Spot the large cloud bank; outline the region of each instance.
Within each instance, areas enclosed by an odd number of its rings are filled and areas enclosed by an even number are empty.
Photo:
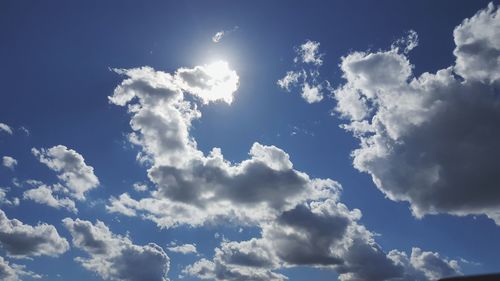
[[[349,122],[342,126],[360,140],[360,147],[352,153],[354,168],[370,174],[378,188],[392,200],[409,202],[413,213],[419,218],[427,214],[446,213],[458,215],[485,214],[500,224],[500,151],[497,146],[500,142],[500,101],[499,97],[500,59],[500,19],[497,7],[492,4],[456,27],[453,33],[456,46],[454,53],[457,59],[454,65],[433,73],[424,73],[418,76],[413,76],[413,68],[405,52],[393,44],[389,51],[366,52],[354,52],[342,58],[341,69],[346,82],[334,91],[334,96],[337,101],[336,111]],[[417,44],[415,34],[409,33],[412,37],[407,40],[408,47],[413,48]]]
[[[441,257],[437,253],[425,252],[415,247],[409,258],[406,253],[395,250],[386,254],[374,240],[375,235],[358,222],[362,213],[358,210],[351,210],[339,201],[341,186],[331,179],[312,178],[305,173],[294,169],[289,155],[279,147],[254,143],[249,152],[249,158],[238,163],[231,163],[224,157],[220,148],[214,148],[207,156],[197,148],[197,143],[190,133],[192,121],[202,116],[196,104],[221,100],[230,103],[228,96],[215,98],[201,96],[192,90],[194,85],[199,85],[197,92],[210,93],[208,76],[200,73],[210,68],[204,66],[191,69],[182,68],[182,73],[198,73],[186,80],[177,72],[173,75],[147,67],[116,71],[127,76],[109,98],[110,102],[119,106],[127,106],[131,118],[129,140],[140,148],[138,160],[148,166],[148,178],[154,185],[153,190],[139,198],[134,198],[127,193],[111,198],[107,207],[108,211],[129,216],[139,216],[156,222],[159,227],[166,228],[188,225],[193,227],[224,222],[259,227],[262,235],[247,241],[223,241],[212,259],[202,259],[184,269],[183,274],[204,279],[223,280],[283,280],[287,277],[277,271],[282,268],[298,266],[310,266],[330,269],[339,273],[342,280],[427,280],[429,276],[441,276],[458,274],[458,263]],[[436,258],[417,258],[422,255]],[[229,84],[225,89],[236,89]]]

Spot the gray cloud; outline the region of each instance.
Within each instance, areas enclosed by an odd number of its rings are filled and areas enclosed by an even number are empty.
[[[17,258],[24,258],[36,256],[47,256],[56,257],[64,253],[69,249],[69,245],[66,239],[61,237],[54,226],[49,224],[41,223],[35,226],[27,225],[16,219],[9,219],[4,212],[0,209],[0,246],[6,251],[8,255]]]
[[[284,212],[277,220],[262,224],[262,237],[240,242],[223,241],[219,248],[216,248],[213,261],[202,259],[184,269],[184,274],[204,279],[223,280],[284,280],[286,277],[274,271],[284,268],[298,266],[312,266],[336,271],[342,281],[422,280],[434,280],[446,276],[460,274],[457,261],[444,259],[437,253],[425,252],[417,248],[413,248],[410,259],[404,252],[396,250],[385,253],[374,239],[374,234],[358,223],[362,213],[358,210],[349,210],[344,204],[331,200],[326,200],[298,206],[290,211]]]
[[[422,270],[414,267],[409,260],[406,264],[396,262],[392,257],[384,252],[374,239],[375,235],[358,222],[361,215],[360,210],[350,210],[339,201],[341,186],[331,179],[310,178],[306,173],[294,169],[288,154],[280,148],[254,143],[250,150],[248,159],[235,164],[226,160],[219,148],[214,148],[206,155],[198,149],[196,141],[190,134],[191,122],[202,117],[195,103],[184,97],[186,93],[185,84],[194,82],[178,82],[182,77],[144,67],[136,69],[117,71],[128,76],[115,90],[109,101],[117,105],[128,106],[133,131],[128,139],[142,149],[137,158],[148,166],[148,178],[153,184],[150,194],[138,199],[133,198],[127,193],[111,198],[107,210],[129,216],[139,216],[156,222],[159,227],[176,227],[180,225],[199,226],[209,223],[229,222],[234,224],[256,226],[262,229],[261,237],[239,242],[224,240],[216,250],[212,260],[202,259],[184,269],[183,274],[203,279],[226,280],[285,280],[286,276],[276,271],[283,268],[299,266],[310,266],[335,270],[344,281],[365,280],[395,280],[413,276],[415,272],[426,278]],[[90,245],[98,243],[95,239],[81,239],[76,241],[89,241]],[[106,235],[86,235],[86,237],[106,237]],[[88,248],[104,249],[103,245]]]
[[[491,2],[486,9],[480,11],[472,17],[463,21],[462,24],[456,27],[453,34],[456,46],[454,53],[456,57],[456,64],[454,68],[455,72],[468,81],[479,81],[483,83],[494,83],[500,79],[500,41],[499,37],[500,23],[499,13],[497,7]]]
[[[257,143],[253,144],[249,152],[250,158],[234,165],[225,159],[220,149],[215,148],[207,155],[198,150],[196,142],[190,135],[191,121],[202,116],[195,104],[184,99],[185,82],[179,82],[179,70],[176,76],[146,68],[119,71],[128,76],[115,90],[113,95],[109,98],[112,103],[123,106],[128,104],[131,117],[131,126],[134,131],[129,138],[131,142],[140,146],[142,151],[138,158],[151,164],[148,173],[149,179],[156,185],[151,197],[138,200],[132,198],[127,194],[123,194],[118,198],[112,198],[107,208],[112,212],[119,212],[131,216],[141,213],[145,217],[154,221],[161,227],[170,227],[182,224],[199,225],[209,221],[217,221],[225,219],[249,223],[261,220],[305,200],[335,196],[340,186],[330,179],[312,179],[306,174],[294,169],[287,153],[274,146],[268,146]],[[197,67],[191,70],[182,69],[183,72],[196,71]],[[211,97],[206,101],[215,101]]]
[[[135,245],[128,237],[113,234],[103,222],[98,221],[94,224],[88,221],[67,218],[62,221],[73,237],[72,241],[75,247],[79,248],[85,251],[89,256],[88,258],[79,257],[75,260],[88,270],[95,272],[105,280],[112,280],[135,281],[143,280],[160,281],[168,281],[166,275],[169,270],[169,263],[170,259],[160,246],[152,243],[142,246]]]
[[[392,200],[410,202],[413,213],[419,218],[426,214],[445,213],[458,215],[485,214],[500,224],[500,161],[500,151],[496,148],[500,140],[500,101],[498,97],[498,80],[500,73],[498,66],[498,52],[500,51],[498,9],[491,4],[455,28],[454,35],[457,46],[455,50],[456,64],[448,68],[414,77],[412,73],[412,66],[405,54],[394,48],[388,51],[368,52],[354,52],[342,58],[341,68],[347,83],[334,90],[334,96],[337,101],[336,111],[349,122],[342,126],[360,140],[360,147],[352,153],[354,167],[370,174],[378,188]]]

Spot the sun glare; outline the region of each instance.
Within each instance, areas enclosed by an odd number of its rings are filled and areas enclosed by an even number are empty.
[[[233,100],[233,96],[239,86],[239,78],[236,72],[230,68],[228,62],[219,60],[198,68],[205,74],[203,81],[199,81],[204,85],[201,87],[191,88],[191,92],[198,96],[206,103],[221,100],[229,104],[231,104]]]

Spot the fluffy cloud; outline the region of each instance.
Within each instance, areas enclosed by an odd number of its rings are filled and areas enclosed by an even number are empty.
[[[4,123],[0,123],[0,132],[2,131],[8,133],[6,134],[12,135],[13,133],[12,129],[11,128],[11,127]]]
[[[224,280],[283,280],[287,278],[275,271],[281,268],[300,266],[312,266],[336,271],[341,281],[384,280],[434,280],[446,276],[459,274],[458,262],[441,258],[437,253],[425,252],[417,248],[412,249],[411,259],[407,257],[406,253],[394,250],[386,254],[374,240],[374,235],[358,222],[361,216],[360,210],[349,210],[344,204],[328,198],[328,200],[299,205],[292,209],[283,213],[276,220],[262,224],[262,237],[240,242],[223,241],[220,247],[216,249],[213,260],[202,259],[184,269],[182,273],[203,279]]]
[[[141,280],[162,281],[168,281],[167,275],[169,268],[169,258],[160,246],[152,243],[142,246],[135,245],[129,238],[114,234],[109,229],[103,222],[98,221],[94,224],[88,221],[67,218],[62,221],[71,234],[74,246],[83,250],[90,256],[86,258],[79,257],[75,259],[88,270],[95,272],[105,280],[137,281]]]
[[[456,58],[456,63],[454,68],[457,74],[469,81],[479,81],[485,83],[496,83],[500,78],[500,40],[499,35],[500,31],[500,21],[498,9],[493,3],[490,3],[487,8],[479,12],[469,19],[464,20],[462,24],[456,27],[453,34],[456,47],[454,51]]]
[[[30,277],[34,279],[38,279],[42,278],[42,276],[31,271],[26,270],[24,265],[11,264],[2,257],[0,255],[0,279],[6,281],[20,281],[22,277],[27,276],[25,277]]]
[[[31,200],[37,203],[42,204],[58,209],[62,208],[66,209],[71,212],[76,213],[78,212],[74,201],[66,197],[60,198],[52,193],[54,188],[46,185],[40,185],[39,187],[25,191],[23,194],[23,199]]]
[[[134,190],[135,190],[139,192],[147,191],[148,189],[148,188],[147,184],[138,182],[136,183],[134,183],[133,186]]]
[[[328,81],[321,82],[319,78],[320,75],[319,68],[323,63],[322,58],[325,54],[320,53],[319,50],[320,43],[318,42],[308,40],[304,44],[294,48],[297,55],[294,59],[296,70],[287,71],[285,76],[281,79],[277,81],[278,86],[290,93],[293,89],[299,89],[302,97],[307,103],[313,103],[320,102],[323,98],[323,90],[326,90],[330,88]]]
[[[196,254],[197,252],[196,245],[194,244],[188,244],[176,245],[174,244],[166,249],[170,250],[169,251],[178,253],[187,254]]]
[[[177,84],[185,91],[187,91],[201,99],[205,103],[212,102],[220,100],[230,104],[232,102],[234,92],[239,88],[239,78],[235,71],[230,69],[228,63],[223,61],[219,61],[203,66],[197,66],[191,69],[187,68],[181,68],[177,70],[175,75]]]
[[[320,53],[319,50],[320,43],[319,42],[307,40],[307,41],[295,49],[298,56],[294,59],[294,62],[302,62],[304,63],[318,65],[318,66],[323,64],[322,56],[323,58],[324,54]]]
[[[306,174],[294,169],[287,153],[274,146],[268,146],[256,143],[250,149],[249,158],[239,163],[233,164],[224,158],[220,149],[215,148],[207,155],[198,149],[196,142],[190,135],[191,121],[202,116],[195,104],[184,98],[186,92],[198,96],[185,85],[193,84],[192,79],[179,73],[191,73],[199,71],[200,67],[178,71],[173,75],[145,67],[140,69],[122,70],[118,72],[129,76],[115,90],[113,95],[109,98],[112,103],[123,106],[128,105],[133,132],[129,137],[131,142],[140,146],[142,150],[138,158],[151,164],[148,170],[149,179],[156,185],[156,190],[151,192],[152,196],[138,200],[131,198],[127,193],[111,200],[107,210],[131,216],[139,214],[154,221],[161,227],[171,227],[181,224],[200,225],[208,221],[216,222],[223,219],[249,223],[272,217],[284,210],[306,200],[335,196],[340,186],[330,179],[312,179]],[[198,87],[206,87],[199,91],[205,91],[211,87],[202,83]],[[202,102],[218,100],[217,98],[207,97]],[[222,99],[228,103],[233,99],[230,93],[231,99]],[[185,78],[189,81],[179,81]]]
[[[360,210],[350,210],[338,200],[341,186],[331,179],[315,179],[302,172],[295,170],[288,154],[280,148],[254,143],[249,152],[249,158],[238,163],[231,163],[223,157],[221,150],[215,147],[207,156],[198,149],[196,141],[190,134],[191,122],[202,116],[194,103],[183,96],[187,93],[198,95],[187,89],[186,83],[178,72],[174,75],[144,67],[136,69],[117,71],[128,76],[115,90],[109,101],[117,105],[127,106],[131,119],[130,124],[133,130],[128,139],[142,149],[137,158],[148,166],[148,176],[154,187],[150,194],[136,200],[126,193],[111,198],[107,210],[129,216],[139,216],[156,222],[159,227],[175,227],[179,225],[201,226],[207,223],[231,222],[235,224],[256,226],[262,229],[262,237],[240,242],[224,241],[216,250],[213,260],[203,259],[185,268],[183,274],[205,279],[226,280],[285,280],[286,276],[275,271],[285,267],[300,266],[324,267],[337,271],[343,280],[381,280],[410,276],[410,269],[424,274],[419,270],[397,263],[380,248],[373,238],[373,234],[358,223],[361,214]],[[199,67],[183,69],[184,73],[197,72]],[[213,98],[205,98],[202,102],[218,100]],[[209,87],[201,82],[198,87]]]
[[[17,258],[25,258],[35,256],[43,256],[41,255],[56,257],[67,251],[69,249],[69,245],[65,238],[60,237],[55,227],[52,225],[41,223],[35,226],[27,225],[16,219],[8,219],[5,213],[0,209],[0,246],[6,251],[8,255]]]
[[[416,269],[421,271],[429,280],[436,280],[442,277],[453,276],[459,271],[459,267],[457,261],[453,260],[448,260],[441,258],[438,253],[430,252],[425,252],[418,248],[413,248],[412,251],[410,261],[411,265]]]
[[[3,156],[2,158],[2,162],[3,166],[13,170],[14,168],[17,164],[18,163],[17,160],[9,156]]]
[[[387,51],[369,52],[354,52],[342,58],[341,67],[346,83],[335,90],[334,95],[337,101],[336,111],[349,122],[342,126],[360,140],[360,147],[352,153],[354,166],[359,170],[370,174],[378,188],[391,199],[397,201],[408,201],[414,214],[419,218],[426,214],[447,213],[458,215],[486,214],[500,224],[500,178],[499,167],[500,151],[496,148],[500,140],[500,101],[498,97],[500,39],[498,9],[491,4],[454,29],[456,64],[448,68],[414,77],[412,71],[413,67],[404,53],[395,47]],[[405,41],[411,46],[415,40],[410,38]]]
[[[61,145],[57,145],[49,149],[39,149],[33,148],[32,153],[38,158],[40,162],[48,166],[49,168],[58,173],[58,178],[68,187],[70,195],[79,200],[85,200],[85,192],[98,186],[99,182],[98,178],[95,176],[93,167],[86,164],[82,155],[71,149],[69,149],[65,146]]]
[[[8,199],[7,196],[7,192],[8,192],[10,188],[0,188],[0,205],[4,204],[7,205],[14,206],[18,206],[20,202],[19,198],[15,197],[12,199]]]

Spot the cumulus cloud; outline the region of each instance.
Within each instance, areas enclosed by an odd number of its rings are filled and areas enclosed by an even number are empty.
[[[500,41],[499,37],[500,29],[500,21],[498,7],[491,2],[486,9],[480,11],[472,17],[463,21],[460,25],[456,27],[453,33],[456,46],[454,53],[456,57],[456,62],[454,69],[458,75],[469,81],[479,81],[485,83],[496,83],[500,78]]]
[[[413,248],[412,251],[410,261],[411,265],[416,269],[421,271],[429,280],[436,280],[443,277],[447,277],[456,275],[459,270],[459,266],[457,261],[453,260],[449,260],[441,258],[439,254],[434,252],[429,252],[423,251],[419,248]]]
[[[303,85],[301,96],[303,97],[306,102],[311,103],[315,103],[320,101],[324,98],[321,92],[322,88],[318,86],[310,85],[309,83],[305,82]]]
[[[191,94],[177,76],[145,67],[118,72],[128,76],[115,90],[109,101],[117,105],[128,106],[132,131],[128,139],[141,149],[137,159],[147,164],[149,180],[154,184],[149,194],[137,199],[126,193],[110,199],[107,210],[129,216],[139,216],[156,222],[159,227],[166,228],[182,225],[199,226],[209,223],[230,222],[237,225],[249,225],[259,227],[262,231],[261,237],[239,242],[224,240],[216,250],[212,260],[202,259],[184,269],[183,274],[205,279],[226,280],[285,280],[286,276],[276,271],[285,267],[306,266],[326,268],[337,271],[343,280],[382,280],[410,276],[410,271],[423,272],[397,263],[374,241],[374,235],[358,222],[361,215],[360,210],[350,210],[339,201],[341,186],[331,179],[312,178],[304,172],[295,170],[288,154],[278,147],[254,143],[250,149],[248,158],[238,163],[232,163],[225,159],[220,148],[214,148],[206,155],[197,148],[197,143],[190,133],[192,121],[201,117],[195,102],[183,95]]]
[[[168,281],[167,274],[169,270],[169,265],[170,259],[160,246],[153,243],[141,246],[133,244],[131,240],[127,237],[113,234],[103,222],[98,221],[94,224],[88,221],[77,219],[65,218],[63,222],[65,226],[70,232],[72,236],[72,242],[74,246],[84,251],[88,254],[89,258],[77,257],[75,260],[88,270],[96,273],[105,280],[112,280],[135,281],[143,280],[160,281]]]
[[[40,223],[35,226],[27,225],[16,219],[9,219],[4,212],[0,209],[0,246],[6,251],[9,256],[17,258],[26,258],[36,256],[47,256],[56,257],[64,253],[69,249],[69,245],[66,239],[60,236],[54,226],[44,223]]]
[[[23,265],[14,264],[10,264],[7,260],[0,256],[0,279],[6,281],[18,281],[22,280],[22,277],[29,277],[35,279],[40,279],[43,277],[42,276],[31,271],[26,270],[26,267]]]
[[[185,254],[197,254],[196,244],[188,244],[176,245],[174,244],[167,248],[167,249],[172,252],[180,253]]]
[[[320,102],[323,98],[323,91],[330,88],[328,81],[320,81],[319,77],[320,75],[319,68],[323,63],[322,58],[324,54],[319,52],[320,43],[318,42],[308,40],[304,44],[294,48],[297,55],[294,59],[295,65],[295,70],[287,71],[285,76],[277,81],[277,85],[288,92],[296,89],[299,90],[302,97],[308,104]]]
[[[93,167],[86,164],[82,155],[77,152],[62,145],[58,145],[48,149],[40,149],[32,148],[32,152],[38,159],[42,163],[48,166],[52,170],[58,173],[58,178],[66,185],[71,196],[79,200],[84,200],[87,191],[97,187],[99,184],[99,179],[95,176]]]
[[[11,127],[4,123],[0,123],[0,132],[2,131],[10,135],[14,134],[13,133],[12,129],[11,128]]]
[[[500,178],[499,167],[500,151],[496,148],[500,140],[500,101],[498,97],[500,37],[498,9],[492,4],[461,24],[454,29],[456,64],[435,73],[424,73],[417,77],[413,76],[413,67],[404,52],[394,47],[387,51],[367,52],[354,52],[342,58],[341,69],[346,82],[333,92],[337,103],[336,111],[349,122],[342,126],[360,140],[360,147],[352,152],[354,168],[370,174],[378,188],[392,200],[409,202],[413,213],[419,218],[427,214],[446,213],[458,215],[485,214],[500,224]],[[411,47],[414,39],[406,40]]]
[[[154,221],[161,227],[171,227],[181,224],[200,225],[208,221],[214,222],[223,219],[245,222],[257,221],[275,214],[300,202],[310,199],[334,196],[339,187],[337,183],[328,179],[312,179],[306,174],[294,169],[287,153],[274,146],[268,146],[256,143],[250,149],[249,158],[233,165],[224,158],[220,149],[215,148],[207,155],[198,149],[196,141],[190,136],[191,121],[202,116],[195,104],[184,98],[184,94],[189,93],[197,95],[184,86],[186,82],[179,82],[179,73],[190,73],[200,68],[178,70],[174,75],[144,67],[139,69],[121,70],[120,73],[129,76],[115,90],[113,95],[109,98],[112,103],[123,106],[127,104],[131,115],[131,126],[133,130],[129,137],[132,143],[139,145],[142,149],[139,158],[148,160],[151,165],[148,170],[149,179],[155,184],[156,190],[152,191],[152,196],[137,200],[132,198],[127,194],[123,194],[117,198],[113,197],[107,207],[110,212],[119,212],[131,216],[139,214]],[[218,100],[208,96],[204,102]],[[223,100],[230,104],[232,98]],[[201,83],[199,87],[210,87]]]
[[[57,191],[57,187],[53,187],[45,185],[41,185],[36,188],[27,190],[23,194],[23,198],[27,200],[31,200],[37,203],[42,204],[58,209],[62,208],[74,213],[78,212],[74,201],[67,197],[60,198],[52,193],[55,188]]]
[[[8,199],[7,196],[7,192],[8,192],[10,188],[0,188],[0,205],[18,206],[20,202],[19,198],[15,197],[11,199]]]
[[[193,68],[181,68],[176,71],[175,78],[177,78],[176,83],[184,90],[200,98],[205,103],[221,100],[229,104],[232,102],[234,92],[239,88],[239,78],[235,71],[230,69],[228,63],[223,61],[218,61],[211,64],[201,66],[197,66]]]
[[[12,157],[8,156],[3,156],[2,158],[2,162],[3,166],[13,170],[18,163],[17,160]]]
[[[350,210],[342,203],[330,199],[297,206],[291,210],[285,212],[276,220],[262,224],[262,237],[240,242],[223,241],[220,247],[216,248],[213,260],[202,259],[184,269],[182,273],[203,279],[224,280],[286,280],[285,276],[276,272],[278,269],[297,266],[310,266],[333,270],[339,274],[339,279],[343,281],[374,280],[435,280],[442,277],[459,274],[458,261],[442,259],[438,253],[425,252],[417,248],[413,248],[410,259],[404,252],[394,250],[386,254],[374,240],[374,235],[358,222],[361,216],[360,210]]]

